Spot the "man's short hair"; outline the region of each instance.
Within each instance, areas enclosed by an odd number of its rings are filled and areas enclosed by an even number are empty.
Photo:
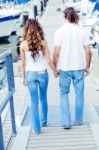
[[[65,9],[64,12],[65,19],[66,19],[71,23],[75,23],[76,25],[79,21],[79,16],[75,9],[73,7],[69,7]]]

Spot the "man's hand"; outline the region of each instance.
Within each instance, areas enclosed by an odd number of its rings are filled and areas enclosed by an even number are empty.
[[[22,85],[25,86],[26,86],[26,82],[25,79],[22,79]]]
[[[60,73],[56,70],[55,72],[54,70],[54,77],[57,78],[59,74]]]
[[[86,74],[84,75],[89,76],[90,72],[90,68],[86,68],[85,71]]]

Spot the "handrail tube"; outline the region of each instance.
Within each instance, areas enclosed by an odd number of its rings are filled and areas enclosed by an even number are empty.
[[[3,150],[4,150],[4,145],[3,136],[2,132],[3,134],[2,128],[2,124],[1,115],[0,118],[0,149]]]
[[[17,132],[16,131],[16,127],[15,116],[14,107],[13,96],[11,96],[10,101],[10,110],[11,116],[12,128],[12,132],[13,136],[15,136]]]
[[[7,104],[13,93],[14,92],[9,92],[7,95],[2,101],[0,105],[0,117],[2,113]]]
[[[6,56],[6,64],[7,74],[8,88],[9,92],[12,92],[13,88],[15,88],[14,81],[13,64],[12,61],[12,54],[8,54],[10,55]],[[12,134],[16,135],[14,134],[16,134],[16,129],[15,116],[14,107],[13,98],[13,94],[10,99],[10,111],[11,115],[12,129]],[[9,64],[11,68],[9,70]]]
[[[1,107],[0,105],[0,150],[4,150],[4,144],[3,135],[2,124],[2,120],[1,115],[6,106],[9,100],[10,106],[11,119],[12,129],[12,134],[15,135],[16,133],[16,128],[15,117],[14,108],[13,97],[13,93],[15,89],[14,79],[13,68],[12,54],[11,51],[8,51],[6,52],[1,55],[0,54],[0,59],[4,59],[6,67],[7,74],[8,92],[7,96],[4,98],[3,102],[0,103]]]
[[[4,59],[7,55],[11,54],[11,50],[9,50],[1,54],[0,55],[0,59]]]
[[[6,56],[6,64],[7,74],[8,88],[9,92],[12,92],[12,89],[15,88],[14,81],[14,77],[11,77],[15,75],[13,75],[13,71],[12,58],[12,54],[10,54]],[[9,65],[11,68],[9,70]],[[9,56],[10,56],[10,57],[9,58]]]

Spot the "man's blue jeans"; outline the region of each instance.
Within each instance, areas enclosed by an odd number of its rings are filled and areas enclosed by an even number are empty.
[[[47,115],[48,111],[47,96],[48,79],[48,74],[46,70],[44,71],[38,72],[34,71],[36,72],[28,71],[26,74],[26,80],[29,91],[31,98],[31,106],[32,120],[32,124],[35,132],[38,134],[41,132],[41,126],[42,124],[42,126],[46,126],[47,124]],[[39,101],[39,94],[40,96],[41,111],[40,116],[39,118],[39,109],[38,105]],[[41,125],[40,126],[40,118],[41,120]]]
[[[60,94],[60,101],[61,111],[62,123],[64,127],[70,128],[72,125],[70,109],[69,99],[68,95],[70,91],[71,80],[72,82],[73,80],[73,85],[75,89],[75,124],[77,125],[81,125],[83,122],[83,118],[84,102],[84,68],[83,70],[73,71],[64,71],[60,70],[59,77]]]

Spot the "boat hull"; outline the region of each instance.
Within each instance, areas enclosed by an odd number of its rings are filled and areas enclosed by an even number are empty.
[[[0,39],[4,39],[9,37],[11,34],[15,25],[16,25],[16,20],[19,19],[20,15],[21,14],[17,14],[19,15],[9,16],[0,17]]]

